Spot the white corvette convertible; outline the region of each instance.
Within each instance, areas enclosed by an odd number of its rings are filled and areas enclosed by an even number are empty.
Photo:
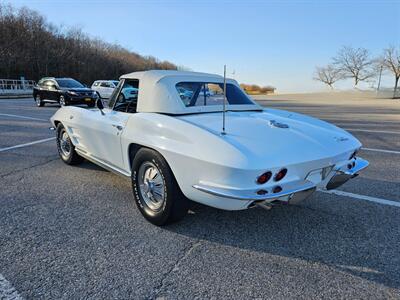
[[[65,163],[73,165],[87,159],[107,169],[132,179],[134,197],[139,209],[146,219],[157,225],[163,225],[181,219],[187,213],[189,199],[214,207],[227,210],[239,210],[257,206],[268,208],[276,203],[298,201],[305,198],[317,189],[332,189],[338,187],[367,166],[368,162],[356,156],[361,143],[347,132],[326,122],[300,114],[261,107],[246,95],[234,80],[229,79],[224,83],[224,78],[218,75],[190,72],[166,71],[147,71],[122,75],[106,109],[100,99],[96,108],[91,109],[69,106],[61,107],[50,120],[56,129],[58,150],[61,158]],[[137,93],[124,93],[136,88]],[[225,130],[221,129],[225,117]],[[224,98],[226,104],[223,112]]]

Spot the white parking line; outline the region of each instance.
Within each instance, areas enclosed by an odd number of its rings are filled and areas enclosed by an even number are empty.
[[[348,131],[358,132],[362,132],[377,133],[396,134],[400,134],[400,131],[390,131],[374,130],[361,129],[351,128],[342,128]]]
[[[350,125],[350,124],[354,126],[355,124],[363,126],[374,126],[384,124],[398,124],[398,121],[396,120],[391,120],[387,121],[383,120],[363,120],[365,121],[356,120],[359,122],[354,122],[353,123],[354,119],[350,119],[346,120],[342,119],[341,120],[337,119],[323,118],[323,120],[336,124],[346,126]]]
[[[10,117],[21,118],[25,119],[34,120],[41,121],[50,122],[49,120],[37,118],[24,116],[19,115],[9,114],[0,113],[0,116],[6,116]]]
[[[363,195],[356,194],[342,191],[338,190],[320,190],[320,192],[331,194],[348,197],[372,202],[380,204],[398,207],[400,207],[400,202],[379,198]]]
[[[2,274],[0,274],[0,299],[9,300],[21,300],[23,299],[16,290],[11,284],[10,282],[6,280]]]
[[[395,154],[400,154],[400,151],[388,150],[380,149],[370,148],[366,148],[362,147],[361,150],[369,151],[378,152],[386,153]]]
[[[53,140],[56,138],[54,137],[50,137],[52,138],[48,138],[40,140],[35,141],[28,143],[18,145],[4,148],[0,148],[0,152],[2,152],[10,150],[24,147],[29,146],[36,144],[42,143]]]

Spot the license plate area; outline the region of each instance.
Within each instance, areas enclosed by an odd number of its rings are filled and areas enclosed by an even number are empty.
[[[316,184],[326,179],[333,168],[333,166],[330,166],[311,171],[307,176],[306,179]]]
[[[308,180],[316,184],[322,181],[322,169],[318,169],[320,170],[315,170],[309,173],[307,177],[306,176],[306,180]]]

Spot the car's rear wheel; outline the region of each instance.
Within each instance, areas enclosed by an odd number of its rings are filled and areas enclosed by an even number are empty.
[[[59,102],[60,106],[66,106],[67,104],[67,103],[64,96],[62,94],[59,98]]]
[[[35,94],[34,97],[35,102],[38,107],[43,107],[44,105],[44,103],[41,98],[38,94]]]
[[[76,153],[75,148],[66,130],[62,124],[60,123],[57,127],[56,135],[57,143],[57,147],[59,155],[63,162],[64,162],[69,165],[74,165],[79,164],[83,162],[84,158],[80,156]]]
[[[181,220],[186,215],[188,208],[188,201],[182,193],[170,168],[164,158],[157,152],[151,149],[143,148],[137,152],[132,163],[132,185],[135,201],[142,215],[150,222],[158,226],[161,226]]]

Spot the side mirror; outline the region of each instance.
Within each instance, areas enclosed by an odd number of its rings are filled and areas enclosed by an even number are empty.
[[[97,107],[100,111],[102,115],[104,115],[103,108],[104,110],[104,105],[101,99],[97,99],[96,101],[96,105]]]
[[[96,102],[96,104],[97,108],[102,109],[100,110],[104,109],[104,105],[101,99],[97,99]]]

